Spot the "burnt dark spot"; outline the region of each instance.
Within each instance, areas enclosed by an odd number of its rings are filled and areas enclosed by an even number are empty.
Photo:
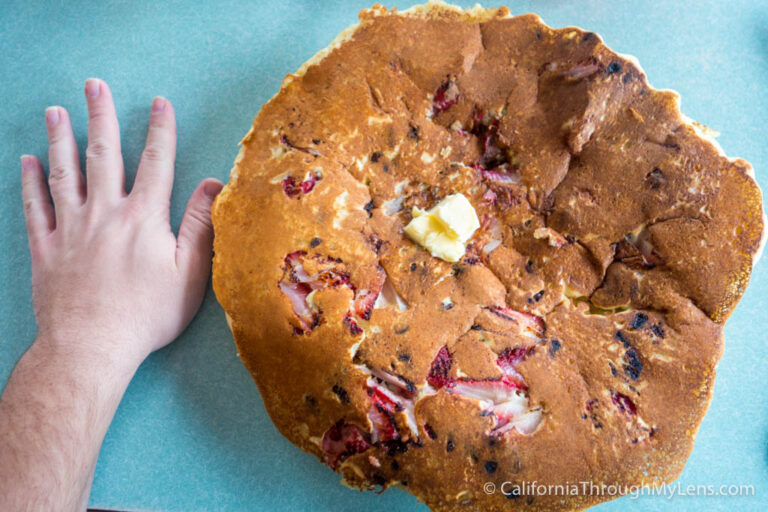
[[[418,266],[416,263],[411,263],[409,269],[410,267],[410,271],[414,271],[417,270]]]
[[[624,365],[623,369],[626,374],[633,380],[638,380],[639,376],[639,374],[635,368],[629,365]]]
[[[525,267],[525,271],[530,274],[534,272],[534,261],[532,260],[528,260],[526,263]]]
[[[536,302],[542,301],[541,300],[545,293],[545,290],[542,290],[533,295],[533,300]]]
[[[619,73],[622,69],[620,63],[616,62],[612,62],[606,69],[606,74],[612,74]]]
[[[453,272],[453,277],[458,277],[462,275],[465,271],[465,267],[457,263],[453,264],[452,268]]]
[[[420,131],[419,127],[412,124],[411,124],[408,132],[407,135],[408,138],[416,141],[420,140]]]
[[[308,394],[304,396],[305,401],[310,407],[314,407],[317,405],[317,401],[315,397],[311,395]]]
[[[312,139],[311,139],[313,144],[317,145],[321,143],[322,141],[320,139],[314,138]]]
[[[405,325],[403,326],[398,326],[394,327],[394,330],[395,334],[401,335],[406,333],[409,329],[409,325]]]
[[[613,363],[609,362],[609,368],[610,366],[611,373],[613,376],[617,376],[618,372],[616,368]]]
[[[399,463],[395,460],[394,459],[391,463],[391,469],[394,471],[398,471],[400,468]]]
[[[640,312],[635,315],[635,316],[632,323],[632,328],[636,330],[642,328],[646,323],[649,317],[645,314]]]
[[[380,160],[379,159],[384,155],[379,151],[376,151],[372,153],[370,157],[371,162],[376,163]]]
[[[520,487],[516,484],[512,486],[505,486],[505,489],[501,491],[507,499],[512,499],[516,500],[520,498],[521,494]]]
[[[424,429],[427,435],[430,439],[437,439],[437,434],[434,430],[429,424],[424,424]]]
[[[388,456],[392,457],[400,453],[406,453],[408,450],[408,444],[398,439],[395,440],[390,440],[383,443],[386,450]]]
[[[476,453],[472,452],[470,455],[470,459],[473,464],[477,464],[479,462],[479,458]]]
[[[372,200],[365,204],[363,208],[367,213],[369,218],[372,217],[372,210],[374,209],[374,205]]]
[[[453,441],[450,439],[448,439],[446,443],[446,452],[451,452],[455,449],[455,445]]]
[[[486,460],[484,464],[485,471],[490,474],[495,473],[498,468],[498,462],[496,461],[490,460]]]
[[[316,237],[312,239],[309,244],[310,248],[314,248],[321,244],[322,242],[322,240],[320,238]]]
[[[537,31],[536,34],[537,39],[540,40],[542,39],[542,35],[541,31]]]
[[[659,324],[655,324],[651,326],[651,330],[653,334],[659,338],[664,339],[665,337],[665,333],[663,327]]]
[[[586,32],[583,36],[582,38],[582,42],[587,42],[594,39],[595,37],[595,33],[591,32]]]
[[[368,241],[369,245],[377,255],[381,252],[382,245],[386,242],[380,238],[377,234],[373,233],[368,237]]]
[[[491,447],[492,447],[496,446],[497,442],[496,439],[492,438],[489,438],[488,442],[488,446]]]
[[[529,218],[528,220],[525,220],[523,224],[525,228],[526,227],[527,228],[531,226],[532,222]]]
[[[617,330],[614,335],[615,339],[621,342],[625,348],[629,348],[630,346],[629,342],[624,334],[621,330]]]
[[[332,389],[342,403],[349,403],[350,401],[349,395],[345,389],[337,384],[335,385],[334,385]]]
[[[478,331],[482,331],[483,329],[483,327],[478,324],[474,324],[469,328],[472,330]]]
[[[635,349],[630,349],[624,354],[628,364],[624,366],[624,370],[627,375],[633,380],[638,380],[640,374],[643,368],[643,365],[639,358]]]
[[[646,175],[645,180],[648,186],[652,189],[658,189],[667,182],[666,178],[662,170],[655,168]]]
[[[411,356],[408,354],[402,353],[397,356],[400,361],[407,362],[411,361]]]

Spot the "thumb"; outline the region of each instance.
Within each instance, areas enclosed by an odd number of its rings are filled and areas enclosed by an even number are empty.
[[[212,255],[213,229],[211,218],[211,209],[214,199],[224,186],[217,179],[209,178],[200,183],[189,199],[181,224],[177,241],[176,261],[178,267],[185,271],[191,280],[206,281],[210,270]]]

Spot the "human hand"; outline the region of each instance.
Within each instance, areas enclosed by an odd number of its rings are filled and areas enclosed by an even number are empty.
[[[38,341],[56,349],[83,349],[137,362],[176,338],[191,320],[201,303],[210,270],[213,232],[210,217],[211,204],[223,185],[212,178],[200,183],[189,200],[177,239],[172,233],[169,223],[169,205],[173,180],[176,139],[175,112],[169,100],[158,97],[153,101],[146,144],[131,193],[126,195],[118,124],[110,90],[102,80],[89,79],[85,87],[89,116],[86,179],[81,174],[78,152],[68,114],[62,107],[51,107],[45,111],[49,145],[50,174],[47,187],[42,165],[35,156],[22,156],[22,191],[31,256],[34,311],[38,326]]]

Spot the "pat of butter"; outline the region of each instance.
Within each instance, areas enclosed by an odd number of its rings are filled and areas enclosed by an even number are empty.
[[[413,219],[404,229],[405,233],[413,240],[428,250],[433,256],[449,262],[456,262],[464,255],[466,244],[480,224],[474,208],[466,197],[461,193],[447,196],[434,207],[427,211],[414,207],[412,211]]]

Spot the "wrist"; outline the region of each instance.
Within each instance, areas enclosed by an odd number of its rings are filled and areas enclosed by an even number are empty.
[[[112,372],[118,375],[133,374],[139,366],[148,355],[135,340],[120,340],[95,334],[81,333],[60,333],[40,332],[34,342],[32,348],[41,356],[73,367],[81,371],[95,369],[101,372]]]

